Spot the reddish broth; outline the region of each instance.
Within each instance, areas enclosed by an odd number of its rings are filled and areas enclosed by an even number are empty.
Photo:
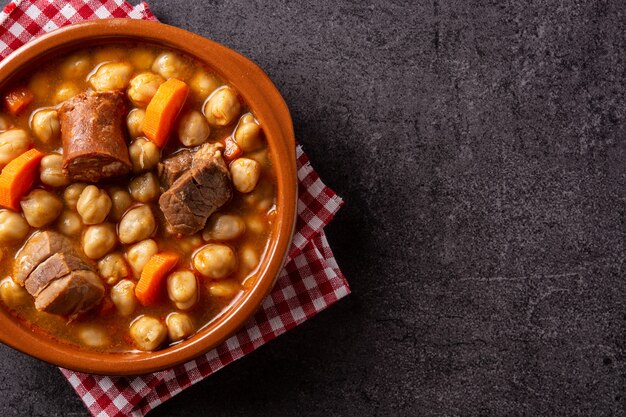
[[[213,320],[254,281],[256,269],[264,255],[275,213],[275,176],[266,142],[262,139],[262,145],[254,151],[243,151],[241,156],[257,161],[261,168],[260,178],[252,191],[243,194],[233,187],[233,198],[216,213],[231,214],[242,219],[246,227],[242,236],[226,241],[204,240],[201,231],[189,236],[173,236],[167,233],[157,199],[149,203],[157,219],[158,228],[151,238],[157,243],[159,252],[174,251],[181,257],[175,270],[187,269],[194,272],[197,280],[198,300],[192,308],[182,311],[169,299],[166,288],[161,289],[159,303],[146,307],[138,303],[132,314],[125,316],[120,314],[110,296],[111,288],[117,283],[109,283],[101,276],[105,289],[104,299],[94,308],[76,317],[65,317],[39,311],[35,308],[32,296],[8,281],[12,277],[16,255],[28,237],[39,230],[59,230],[56,220],[42,228],[30,227],[27,237],[14,242],[6,241],[1,243],[0,282],[6,284],[0,292],[1,305],[26,324],[44,332],[54,338],[88,349],[103,351],[133,351],[139,347],[129,332],[131,324],[141,316],[148,315],[156,318],[165,326],[167,316],[174,312],[181,312],[189,316],[193,325],[193,334]],[[21,128],[29,132],[32,146],[45,153],[63,152],[60,139],[44,142],[31,130],[31,118],[41,108],[58,108],[62,102],[78,93],[93,89],[88,80],[102,64],[113,61],[128,62],[133,66],[133,77],[142,72],[150,72],[156,58],[163,53],[172,52],[162,48],[139,44],[112,44],[76,52],[51,60],[13,85],[27,87],[34,97],[26,109],[14,117],[5,110],[0,118],[0,132],[9,129]],[[182,65],[175,77],[190,84],[190,93],[179,116],[192,109],[203,113],[203,105],[210,93],[226,84],[213,71],[194,59],[175,53]],[[193,266],[193,254],[209,243],[226,244],[234,250],[238,262],[235,271],[220,279],[212,279],[199,273]],[[234,121],[224,126],[210,125],[209,143],[225,143],[227,138],[232,138],[243,116],[251,111],[239,96],[241,110]],[[186,147],[178,138],[176,123],[167,143],[160,153],[160,161]],[[130,174],[119,178],[109,179],[95,184],[100,190],[115,186],[128,189],[130,180],[139,174]],[[62,198],[66,186],[54,187],[43,184],[38,177],[33,188],[43,188]],[[77,252],[83,254],[81,239],[84,232],[70,238]],[[121,244],[118,240],[114,249],[107,253],[117,252],[125,256],[130,245]],[[136,108],[145,108],[128,100],[128,112]],[[166,338],[159,348],[178,342]],[[127,131],[127,146],[134,140]],[[136,283],[140,276],[131,276],[130,280]],[[119,224],[108,216],[106,221]],[[95,258],[92,263],[98,272]],[[156,167],[149,171],[156,173]]]

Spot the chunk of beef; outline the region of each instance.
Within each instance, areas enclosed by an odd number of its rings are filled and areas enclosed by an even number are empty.
[[[59,110],[63,149],[63,173],[72,180],[96,182],[102,179],[123,175],[132,169],[125,137],[125,115],[126,109],[124,93],[119,91],[101,92],[88,91],[77,95],[63,103]]]
[[[82,270],[91,270],[91,268],[85,261],[70,253],[65,253],[61,252],[53,255],[38,265],[29,275],[25,282],[25,287],[32,296],[37,297],[42,290],[48,286],[51,282],[68,274],[73,271]]]
[[[91,271],[79,270],[81,271],[74,271],[67,275],[50,283],[35,299],[35,306],[38,310],[60,315],[76,315],[88,310],[99,303],[104,295],[104,287],[98,275]]]
[[[181,174],[161,196],[159,200],[160,207],[168,224],[173,232],[188,235],[195,233],[203,228],[209,216],[216,210],[230,200],[232,193],[231,177],[221,154],[220,147],[212,144],[205,144],[194,153],[190,169]]]
[[[58,233],[50,231],[43,231],[32,235],[16,256],[13,278],[15,282],[23,286],[27,278],[36,267],[55,253],[64,252],[70,252],[73,250],[70,241],[65,237]]]
[[[187,170],[191,168],[194,152],[191,150],[185,149],[173,155],[166,159],[157,166],[159,178],[162,186],[169,189],[173,183]]]

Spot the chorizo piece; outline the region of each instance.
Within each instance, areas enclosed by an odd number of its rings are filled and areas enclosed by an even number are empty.
[[[71,180],[94,182],[107,178],[124,175],[130,172],[132,166],[129,157],[128,149],[125,138],[125,114],[126,108],[124,95],[121,91],[99,92],[88,91],[77,95],[63,103],[59,111],[63,150],[63,173]]]

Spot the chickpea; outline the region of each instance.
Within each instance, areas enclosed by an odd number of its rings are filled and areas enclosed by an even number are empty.
[[[26,289],[17,284],[10,278],[4,278],[0,283],[0,299],[8,306],[14,308],[21,305],[25,304],[32,299],[26,290]]]
[[[103,347],[110,345],[110,341],[109,337],[103,328],[99,326],[89,324],[81,326],[78,330],[78,336],[81,342],[86,345],[92,347],[96,348]]]
[[[244,234],[246,228],[245,223],[241,217],[236,215],[230,214],[215,213],[210,217],[204,230],[202,236],[205,241],[214,240],[231,240],[236,239]]]
[[[30,78],[28,82],[28,87],[34,94],[38,99],[43,100],[48,100],[48,93],[52,90],[53,86],[52,77],[52,73],[47,71],[36,71]]]
[[[152,351],[159,347],[165,340],[167,335],[166,327],[157,319],[153,317],[144,315],[135,320],[131,325],[130,330],[130,334],[138,348],[145,351]]]
[[[254,215],[250,215],[246,217],[246,229],[252,233],[257,234],[262,234],[265,230],[265,223],[261,220],[259,216]]]
[[[148,205],[141,205],[130,210],[123,216],[119,224],[118,231],[120,241],[125,244],[131,244],[149,238],[155,230],[156,226],[156,222],[152,211]]]
[[[0,166],[4,166],[23,153],[27,151],[30,146],[31,142],[29,135],[26,130],[20,129],[12,129],[7,131],[0,133]]]
[[[119,46],[107,46],[109,47],[99,48],[95,51],[94,59],[96,63],[100,63],[114,61],[120,61],[126,59],[126,50]]]
[[[31,119],[31,128],[36,137],[45,144],[48,144],[59,139],[60,131],[60,124],[58,118],[57,111],[53,109],[43,109],[34,113]]]
[[[188,270],[182,270],[171,273],[167,278],[167,288],[168,296],[178,309],[183,310],[191,308],[196,302],[198,298],[197,281],[194,273]]]
[[[204,106],[204,113],[210,125],[215,126],[225,126],[231,124],[240,113],[241,111],[241,105],[237,96],[237,93],[231,87],[225,86],[213,92],[207,100]]]
[[[204,143],[209,139],[210,129],[207,120],[201,113],[195,110],[191,110],[180,117],[178,128],[178,135],[181,143],[186,146],[196,146]]]
[[[33,227],[40,228],[54,221],[61,213],[63,206],[61,199],[52,193],[41,189],[34,189],[22,199],[20,203],[26,221]]]
[[[261,129],[254,119],[255,118],[249,113],[244,115],[241,120],[235,131],[234,136],[235,141],[240,148],[245,152],[250,152],[259,149],[263,144],[261,137]]]
[[[203,244],[201,237],[197,235],[188,236],[183,238],[178,241],[178,246],[181,251],[187,254],[191,254],[192,253]]]
[[[238,158],[230,164],[230,170],[234,187],[241,193],[247,193],[253,191],[257,184],[260,176],[261,167],[257,161],[247,158]]]
[[[132,204],[133,202],[129,192],[124,189],[120,187],[111,187],[108,191],[112,204],[111,209],[109,213],[110,218],[115,221],[119,221],[122,217],[126,211]]]
[[[0,131],[5,131],[9,129],[14,126],[13,122],[11,120],[7,115],[1,114],[0,115]]]
[[[253,152],[249,152],[245,155],[250,159],[252,159],[258,162],[261,166],[270,167],[271,165],[267,148],[263,148],[261,149]]]
[[[136,200],[143,203],[147,203],[156,199],[160,194],[160,187],[159,182],[155,175],[151,172],[146,173],[136,177],[131,180],[129,184],[130,195]]]
[[[83,191],[88,185],[84,183],[75,183],[68,186],[64,191],[63,198],[67,207],[72,210],[76,210],[78,200],[81,195]]]
[[[206,277],[214,279],[219,279],[224,278],[234,272],[237,266],[237,260],[234,251],[228,246],[221,244],[208,244],[198,251],[193,258],[193,264],[195,269],[201,274]]]
[[[185,339],[190,336],[191,336],[195,329],[192,321],[190,317],[183,313],[179,313],[175,312],[168,315],[166,319],[166,323],[168,331],[168,334],[170,341],[175,342]]]
[[[219,80],[214,76],[208,73],[203,70],[197,70],[190,81],[190,87],[193,93],[200,99],[204,99],[220,86]]]
[[[142,129],[143,121],[145,117],[145,110],[143,109],[135,108],[129,112],[127,118],[127,126],[129,134],[131,138],[135,138],[142,135]]]
[[[90,85],[97,91],[109,91],[126,89],[129,83],[133,73],[133,69],[132,65],[126,62],[110,62],[100,66],[94,75],[89,78]]]
[[[62,233],[68,236],[75,236],[79,235],[82,230],[83,224],[80,216],[76,212],[69,210],[64,210],[59,217],[57,224],[57,229]]]
[[[149,49],[143,48],[134,48],[129,58],[129,59],[132,64],[137,70],[142,71],[150,69],[155,59],[155,52]]]
[[[255,248],[250,245],[246,245],[241,247],[239,251],[239,258],[243,267],[250,271],[255,269],[259,263],[259,256]]]
[[[54,97],[54,103],[60,103],[71,98],[80,93],[80,90],[77,85],[73,82],[69,81],[65,81],[59,85]]]
[[[27,235],[30,229],[28,222],[19,214],[8,210],[0,210],[0,242],[5,243],[18,242],[23,240]]]
[[[178,302],[174,303],[177,309],[182,310],[187,310],[191,308],[196,304],[197,300],[196,298],[193,298],[185,302]]]
[[[152,66],[152,72],[160,74],[164,79],[175,78],[183,80],[189,77],[190,69],[186,60],[178,54],[171,52],[162,52],[155,60]]]
[[[210,282],[208,289],[211,296],[225,298],[231,298],[235,296],[242,289],[240,284],[234,280],[224,280],[217,282]]]
[[[257,205],[258,210],[262,212],[267,212],[271,209],[274,204],[274,202],[273,198],[264,198],[260,200],[259,201]]]
[[[139,278],[146,264],[152,256],[158,252],[158,247],[156,242],[151,239],[146,239],[130,247],[127,252],[126,255],[127,260],[130,265],[135,277]]]
[[[87,74],[91,69],[91,63],[90,56],[85,53],[77,53],[69,57],[62,63],[60,68],[61,74],[64,78],[81,78]]]
[[[52,153],[43,157],[40,163],[40,179],[42,183],[54,187],[59,187],[69,185],[69,179],[62,173],[62,167],[63,157],[57,153]]]
[[[99,261],[97,265],[100,274],[105,280],[107,284],[112,285],[119,281],[122,278],[129,276],[130,272],[123,255],[119,252],[115,252],[107,255]]]
[[[81,216],[83,223],[88,225],[97,224],[103,222],[109,213],[112,205],[111,199],[105,191],[100,189],[93,185],[89,185],[81,193],[76,206],[78,212]]]
[[[160,75],[149,72],[145,72],[137,75],[130,80],[130,86],[127,93],[130,100],[137,106],[144,107],[149,103],[159,87],[165,80]]]
[[[137,305],[137,300],[135,296],[135,283],[129,280],[125,279],[117,283],[111,290],[111,299],[121,316],[128,316],[133,313]]]
[[[160,150],[153,142],[143,137],[139,137],[130,145],[129,150],[130,159],[133,166],[133,172],[138,173],[148,171],[154,168],[160,159]]]
[[[83,251],[90,259],[97,259],[101,258],[109,252],[116,246],[117,242],[115,230],[115,226],[110,223],[100,223],[102,224],[93,225],[88,227],[83,236]]]
[[[252,123],[256,123],[256,119],[255,119],[253,114],[249,112],[242,115],[239,122],[240,125],[245,124]]]

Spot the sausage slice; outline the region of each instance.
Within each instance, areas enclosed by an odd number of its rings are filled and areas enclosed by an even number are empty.
[[[126,105],[123,93],[119,91],[101,92],[88,91],[77,95],[63,103],[59,111],[63,149],[63,173],[71,180],[94,182],[107,178],[120,176],[128,173],[132,167],[124,134]]]

